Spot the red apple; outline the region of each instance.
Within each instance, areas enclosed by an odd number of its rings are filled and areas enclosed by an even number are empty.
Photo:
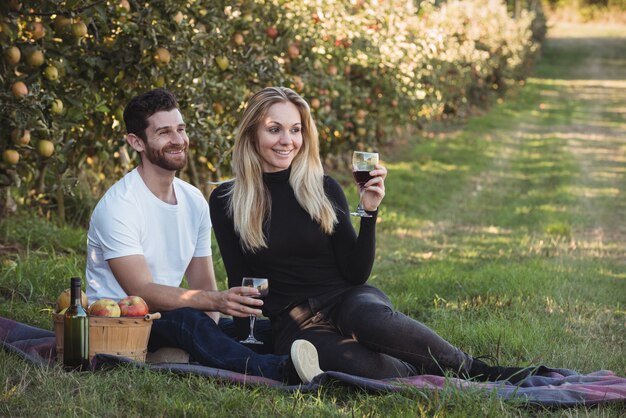
[[[118,302],[121,312],[121,316],[144,316],[149,313],[149,309],[147,304],[140,296],[127,296]]]
[[[272,26],[266,29],[266,33],[269,38],[274,39],[279,35],[278,29],[276,27]]]
[[[295,44],[291,44],[288,48],[288,52],[287,50],[288,55],[291,59],[295,59],[300,55],[300,51],[299,47]]]
[[[114,300],[107,298],[102,298],[91,304],[87,313],[91,316],[118,317],[120,316],[120,308],[118,304]]]

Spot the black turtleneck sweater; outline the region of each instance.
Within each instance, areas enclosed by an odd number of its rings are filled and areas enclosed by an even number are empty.
[[[289,183],[290,168],[280,172],[264,174],[264,181],[271,197],[271,218],[264,228],[268,247],[253,253],[243,250],[238,236],[234,231],[233,222],[227,212],[227,199],[225,194],[233,183],[224,183],[214,190],[209,199],[211,219],[228,277],[229,287],[240,286],[242,277],[265,277],[269,279],[269,294],[264,301],[263,312],[267,317],[272,318],[311,298],[340,293],[354,285],[366,283],[371,271],[375,254],[375,234],[376,212],[372,218],[362,218],[358,238],[351,222],[347,200],[339,184],[328,176],[324,176],[324,188],[337,213],[338,222],[332,235],[326,235],[319,226],[299,204]]]

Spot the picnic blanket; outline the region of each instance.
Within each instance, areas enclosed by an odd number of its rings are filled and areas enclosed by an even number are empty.
[[[91,367],[95,371],[124,364],[148,368],[155,371],[184,374],[194,374],[250,386],[266,386],[292,392],[297,391],[306,392],[317,391],[320,386],[328,382],[338,383],[374,393],[382,393],[406,390],[411,388],[432,391],[453,387],[463,390],[484,391],[506,400],[520,401],[544,406],[563,407],[582,405],[593,405],[610,402],[626,403],[626,378],[617,376],[611,371],[603,370],[587,374],[580,374],[572,370],[543,367],[537,375],[529,377],[515,385],[504,381],[498,382],[482,382],[430,375],[423,375],[401,378],[375,380],[333,371],[328,371],[318,376],[308,385],[286,385],[278,381],[194,364],[168,363],[149,364],[137,362],[126,358],[104,354],[98,354],[92,360]],[[56,347],[54,332],[0,317],[0,343],[6,351],[14,353],[25,360],[44,366],[54,365],[56,358]]]

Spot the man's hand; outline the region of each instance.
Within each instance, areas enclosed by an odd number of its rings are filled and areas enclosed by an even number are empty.
[[[263,312],[259,309],[255,309],[255,307],[259,307],[263,305],[263,301],[253,296],[259,296],[259,292],[257,289],[249,287],[234,287],[225,291],[217,292],[212,292],[214,295],[214,309],[227,315],[230,315],[236,317],[246,317],[250,315],[260,316]]]

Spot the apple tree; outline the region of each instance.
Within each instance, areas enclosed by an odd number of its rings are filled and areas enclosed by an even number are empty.
[[[439,6],[429,0],[410,2],[399,0],[376,2],[336,0],[295,2],[282,0],[151,0],[8,0],[0,3],[0,153],[0,190],[5,211],[20,205],[37,208],[43,215],[85,223],[95,202],[107,187],[133,166],[134,155],[125,145],[122,115],[125,104],[136,94],[157,87],[169,88],[178,96],[191,138],[190,163],[181,175],[205,191],[209,182],[229,175],[230,153],[239,115],[250,95],[267,85],[287,85],[307,98],[319,127],[323,154],[328,164],[341,163],[341,157],[354,148],[374,148],[394,140],[403,126],[420,126],[434,119],[462,114],[467,107],[485,101],[490,94],[502,91],[509,82],[525,77],[546,28],[538,9],[511,14],[500,0],[447,1]]]

